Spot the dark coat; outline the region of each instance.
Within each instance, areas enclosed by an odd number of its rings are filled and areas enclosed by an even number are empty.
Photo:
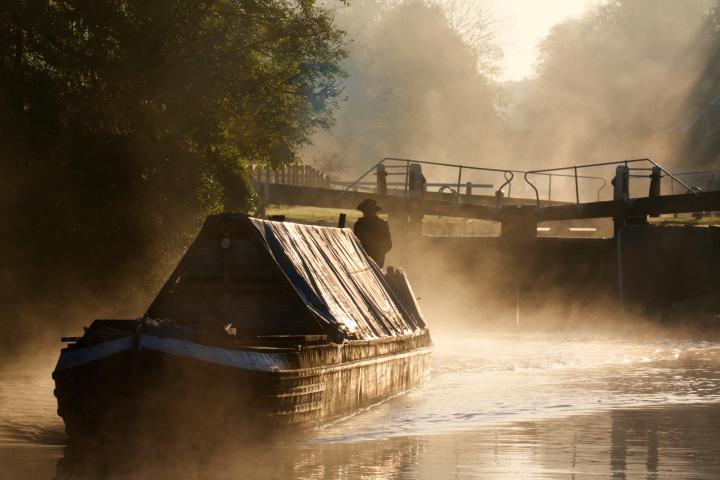
[[[359,239],[363,247],[370,257],[374,259],[379,266],[383,266],[386,253],[391,250],[392,244],[388,223],[376,216],[366,216],[359,219],[354,226],[354,233]]]

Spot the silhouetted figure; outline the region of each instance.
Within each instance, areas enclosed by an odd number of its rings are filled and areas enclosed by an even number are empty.
[[[370,257],[374,259],[379,266],[383,267],[386,253],[391,250],[392,246],[391,236],[389,230],[388,224],[377,216],[377,212],[382,210],[374,200],[368,199],[357,205],[357,210],[363,212],[363,216],[354,224],[354,233],[359,239],[363,247]]]

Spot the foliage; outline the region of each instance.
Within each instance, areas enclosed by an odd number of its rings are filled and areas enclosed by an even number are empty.
[[[254,199],[245,171],[248,162],[291,162],[292,152],[307,143],[312,130],[329,126],[339,93],[338,82],[344,76],[338,64],[344,56],[343,32],[335,27],[332,13],[310,0],[216,0],[180,2],[167,0],[11,0],[0,5],[0,167],[6,180],[0,200],[7,235],[2,239],[5,293],[39,304],[41,296],[83,286],[96,293],[118,288],[125,273],[142,277],[156,269],[159,257],[173,257],[205,212],[223,210],[248,211]]]

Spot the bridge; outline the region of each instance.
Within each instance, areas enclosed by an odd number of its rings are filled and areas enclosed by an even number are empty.
[[[500,222],[503,236],[535,237],[538,222],[550,221],[612,218],[616,229],[627,224],[646,223],[646,218],[667,214],[720,211],[720,191],[710,191],[714,177],[711,171],[672,172],[648,158],[625,160],[528,171],[460,165],[389,157],[383,159],[353,181],[343,182],[335,181],[308,167],[295,166],[279,172],[264,168],[254,168],[252,180],[264,204],[298,205],[331,208],[352,209],[364,199],[371,198],[383,206],[395,222],[406,223],[411,230],[426,215],[481,219]],[[427,181],[425,175],[440,181]]]
[[[650,159],[637,159],[537,170],[520,170],[456,165],[407,159],[385,158],[352,181],[336,181],[309,167],[293,166],[277,172],[264,167],[253,170],[253,183],[264,205],[275,204],[352,209],[364,199],[373,198],[389,213],[397,262],[407,268],[424,292],[434,292],[436,279],[433,268],[452,269],[457,288],[489,304],[515,304],[516,312],[540,307],[548,300],[572,305],[576,300],[595,298],[607,309],[606,299],[616,298],[621,309],[626,303],[651,308],[711,292],[720,280],[720,252],[716,249],[720,238],[720,228],[645,228],[649,218],[661,215],[720,211],[720,191],[713,191],[714,175],[708,171],[672,172]],[[476,236],[422,236],[423,216],[428,215],[487,220],[500,223],[500,237]],[[562,222],[551,227],[567,233],[549,238],[537,232],[549,229],[552,221]],[[571,224],[582,232],[574,234],[567,224]]]

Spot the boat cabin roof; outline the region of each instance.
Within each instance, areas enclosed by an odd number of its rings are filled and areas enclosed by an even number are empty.
[[[369,258],[351,230],[263,220],[239,214],[222,214],[208,217],[198,235],[147,311],[147,317],[174,320],[179,323],[197,327],[209,324],[232,328],[238,337],[250,337],[280,335],[326,335],[337,342],[352,339],[369,339],[409,334],[422,329],[422,320],[410,309],[406,309],[393,292],[377,264]]]

